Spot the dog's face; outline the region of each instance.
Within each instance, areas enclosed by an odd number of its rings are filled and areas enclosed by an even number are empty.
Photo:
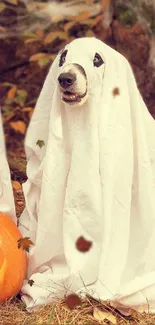
[[[61,67],[61,72],[58,77],[58,82],[62,101],[70,105],[80,105],[84,104],[88,97],[88,85],[87,74],[84,68],[85,67],[80,64],[76,63],[70,63],[66,64],[68,54],[69,51],[65,49],[61,51],[59,62],[59,67]],[[104,64],[104,62],[102,58],[99,53],[95,52],[91,63],[93,68],[98,68]],[[84,60],[87,60],[86,56]]]

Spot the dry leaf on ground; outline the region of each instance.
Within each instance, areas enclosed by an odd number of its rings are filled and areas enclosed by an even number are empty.
[[[95,37],[95,35],[93,31],[92,30],[88,30],[85,35],[87,37]]]
[[[38,28],[36,31],[36,35],[41,39],[42,39],[44,35],[44,31],[42,29]]]
[[[76,22],[80,22],[84,20],[86,20],[91,17],[91,13],[88,11],[84,11],[82,12],[78,15],[70,17],[70,19],[75,21]]]
[[[74,21],[71,21],[67,22],[64,26],[64,30],[67,32],[77,23]]]
[[[22,201],[17,201],[18,206],[23,206],[24,204],[24,202]]]
[[[5,11],[6,5],[2,3],[1,3],[0,4],[0,14],[4,9]]]
[[[93,26],[96,26],[99,22],[103,21],[104,17],[104,14],[99,14],[101,15],[96,16],[93,21]]]
[[[25,107],[21,110],[24,112],[29,112],[33,111],[33,108],[31,107]]]
[[[113,324],[117,324],[117,321],[115,316],[109,312],[102,311],[100,310],[96,307],[94,309],[93,316],[96,320],[100,321],[104,321],[105,320],[111,322]]]
[[[21,191],[21,186],[20,182],[16,181],[13,181],[12,183],[13,189],[14,189],[18,192],[19,191]]]
[[[10,126],[17,132],[20,132],[21,134],[25,134],[26,128],[26,124],[22,121],[18,120],[20,121],[12,122],[10,122]]]
[[[7,32],[7,29],[2,26],[0,26],[0,32],[5,33]],[[0,12],[4,10],[6,6],[5,5],[0,3]]]
[[[48,56],[44,57],[43,57],[39,60],[38,61],[39,66],[42,67],[46,66],[50,61],[50,57]]]
[[[29,58],[29,61],[32,62],[38,61],[43,58],[47,57],[48,55],[45,53],[39,52],[41,53],[37,53],[33,55]]]
[[[9,99],[13,99],[15,97],[17,90],[16,86],[13,87],[8,91],[7,96]]]
[[[57,39],[64,40],[66,40],[68,38],[68,34],[65,32],[59,31],[55,31],[57,32],[51,32],[47,34],[44,40],[44,44],[48,44],[51,43]]]

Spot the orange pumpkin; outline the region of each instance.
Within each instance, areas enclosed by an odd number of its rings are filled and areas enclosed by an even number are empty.
[[[27,257],[26,253],[22,248],[18,248],[17,242],[22,236],[19,230],[15,224],[10,217],[0,211],[0,302],[4,301],[4,300],[12,297],[18,293],[21,288],[26,275],[27,263]]]

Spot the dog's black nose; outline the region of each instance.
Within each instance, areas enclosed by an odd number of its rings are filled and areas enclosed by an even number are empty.
[[[74,83],[76,79],[76,75],[72,73],[68,73],[70,72],[66,73],[61,73],[58,78],[59,84],[64,88],[66,88],[70,86]]]

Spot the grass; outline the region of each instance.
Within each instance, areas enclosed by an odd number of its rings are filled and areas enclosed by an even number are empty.
[[[111,313],[115,316],[117,321],[116,324],[121,325],[134,325],[138,324],[143,325],[151,325],[155,324],[155,315],[138,314],[134,312],[132,316],[128,317],[123,317],[120,313],[113,309],[107,304],[97,302],[88,298],[87,298],[82,302],[81,306],[76,307],[74,310],[69,310],[64,301],[58,301],[57,303],[51,304],[41,307],[35,312],[28,313],[23,302],[19,299],[16,298],[12,300],[4,303],[0,305],[0,325],[56,325],[69,325],[73,324],[82,325],[113,324],[105,320],[101,321],[96,320],[93,316],[93,311],[95,307],[96,307],[103,311],[107,311]]]

